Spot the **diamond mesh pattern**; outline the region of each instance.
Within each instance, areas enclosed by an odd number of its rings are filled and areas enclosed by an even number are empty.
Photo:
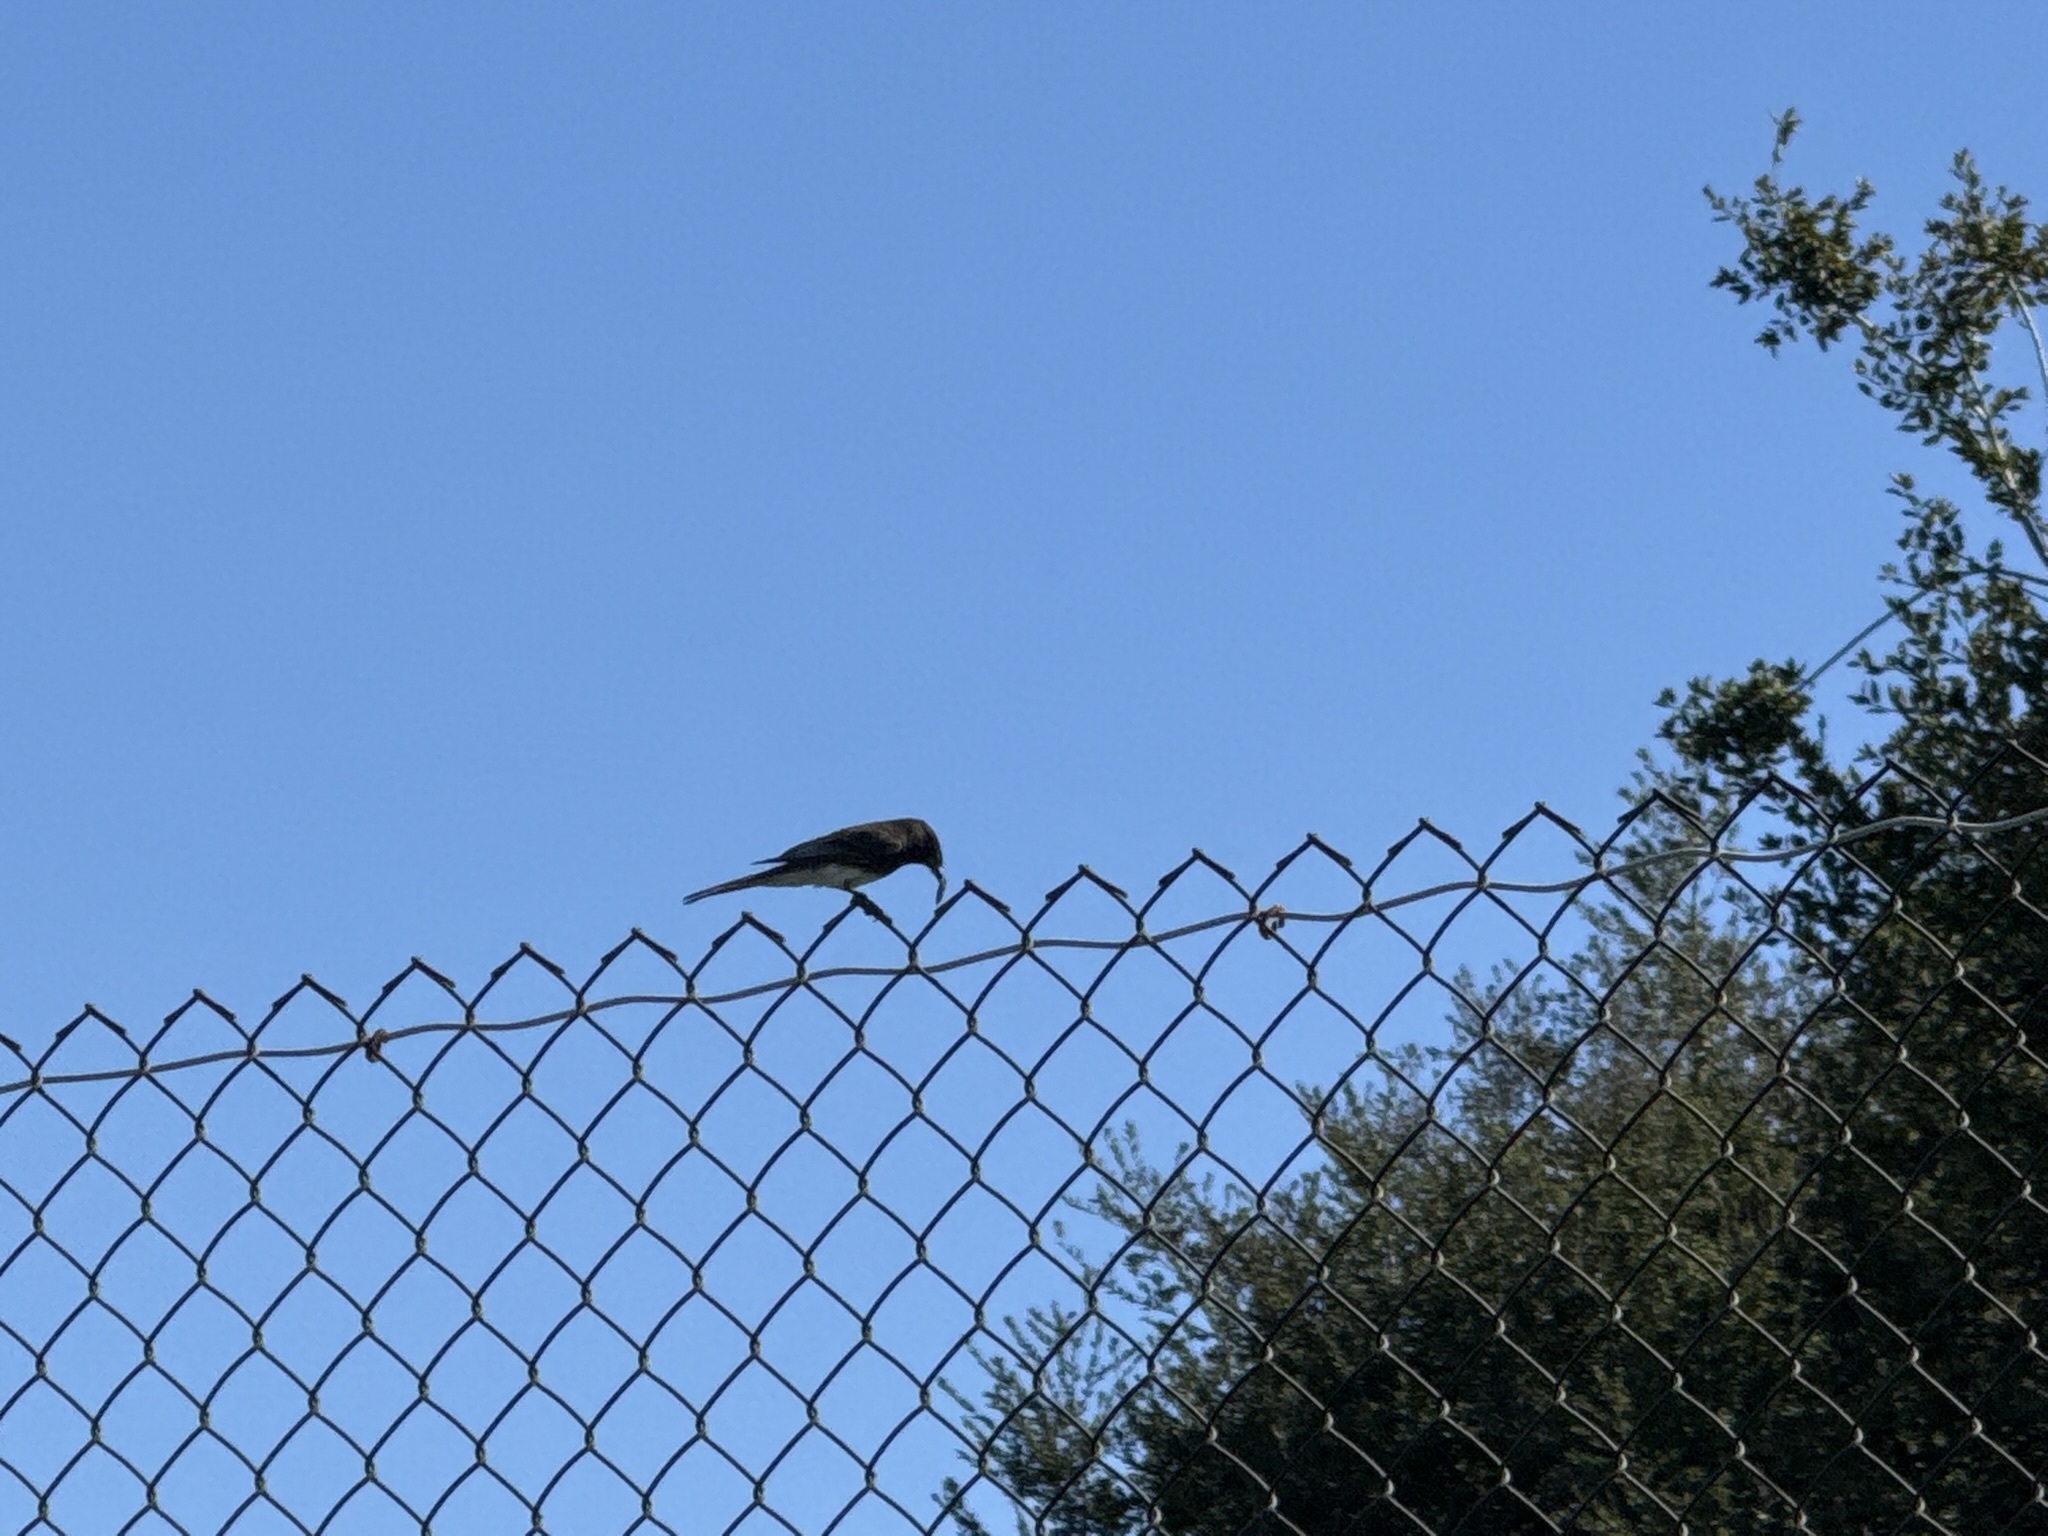
[[[1024,918],[971,884],[915,935],[848,909],[802,948],[746,917],[689,966],[637,931],[580,981],[525,947],[472,993],[417,960],[361,1008],[305,978],[251,1025],[199,993],[144,1041],[90,1010],[0,1085],[0,1530],[76,1532],[684,1532],[1135,1531],[2048,1531],[2048,1251],[2043,808],[1986,807],[2006,761],[1946,801],[1890,771],[1820,842],[1761,848],[1655,800],[1599,846],[1540,808],[1480,859],[1425,823],[1367,873],[1312,837],[1254,886],[1197,853],[1140,903],[1084,869]],[[1768,828],[1791,792],[1776,786],[1744,808]]]

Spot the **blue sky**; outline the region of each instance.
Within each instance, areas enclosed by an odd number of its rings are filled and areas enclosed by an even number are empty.
[[[417,953],[469,985],[525,939],[579,971],[634,926],[694,956],[736,911],[679,897],[795,840],[854,819],[919,813],[941,829],[951,873],[1026,903],[1084,861],[1137,891],[1196,845],[1243,872],[1269,865],[1310,829],[1368,859],[1423,816],[1482,843],[1539,798],[1590,827],[1607,825],[1661,687],[1767,656],[1821,657],[1872,616],[1894,527],[1884,477],[1927,458],[1851,391],[1842,358],[1769,360],[1748,343],[1757,321],[1705,286],[1732,248],[1699,187],[1740,188],[1765,162],[1773,112],[1795,102],[1808,120],[1790,170],[1816,188],[1873,178],[1881,220],[1910,228],[1930,207],[1958,145],[2019,188],[2048,186],[2048,109],[2024,66],[2048,46],[2048,16],[2013,6],[1930,31],[1924,7],[610,7],[121,8],[16,10],[0,60],[0,707],[8,726],[0,820],[0,1029],[35,1048],[88,999],[143,1031],[197,987],[254,1012],[307,971],[358,1000]],[[837,910],[830,896],[794,891],[752,903],[793,933]]]

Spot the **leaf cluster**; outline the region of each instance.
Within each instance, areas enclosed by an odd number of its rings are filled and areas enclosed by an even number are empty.
[[[2048,227],[2029,223],[2026,198],[1985,183],[1970,153],[1959,150],[1951,164],[1957,187],[1942,198],[1940,215],[1924,223],[1925,246],[1909,264],[1888,234],[1859,237],[1857,227],[1875,194],[1861,179],[1850,194],[1811,199],[1802,187],[1782,185],[1775,173],[1800,122],[1790,110],[1779,118],[1771,172],[1757,178],[1749,196],[1728,198],[1706,189],[1716,220],[1733,225],[1745,242],[1739,257],[1711,280],[1743,303],[1768,302],[1776,316],[1755,339],[1774,354],[1787,342],[1809,334],[1823,351],[1852,331],[1860,349],[1855,368],[1860,388],[1930,446],[1946,444],[1983,486],[1988,500],[2022,529],[2045,568],[2048,554],[2040,523],[2042,451],[2016,442],[2011,421],[2030,397],[2028,389],[1991,382],[1992,338],[2008,320],[2018,318],[2034,341],[2036,358],[2048,387],[2048,359],[2043,359],[2031,312],[2048,302]]]

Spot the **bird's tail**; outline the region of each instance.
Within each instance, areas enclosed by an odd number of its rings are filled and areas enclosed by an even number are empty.
[[[684,897],[684,903],[689,904],[704,899],[770,884],[777,871],[760,871],[699,890]]]

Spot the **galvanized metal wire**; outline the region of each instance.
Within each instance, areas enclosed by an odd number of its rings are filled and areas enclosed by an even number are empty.
[[[199,993],[144,1036],[91,1009],[0,1074],[0,1531],[729,1532],[1093,1531],[2048,1530],[2048,1210],[2040,1190],[2048,1128],[2042,849],[2048,810],[1934,796],[1890,771],[1817,836],[1741,844],[1734,820],[1656,798],[1599,841],[1539,807],[1480,857],[1425,822],[1367,870],[1312,836],[1251,883],[1197,852],[1138,900],[1084,868],[1024,916],[972,884],[915,929],[845,910],[802,945],[745,916],[691,963],[637,931],[580,978],[524,946],[472,991],[417,960],[360,1008],[307,976],[252,1022]],[[1833,948],[1814,941],[1823,904],[1862,915]],[[1767,836],[1789,790],[1775,786],[1742,807]]]

